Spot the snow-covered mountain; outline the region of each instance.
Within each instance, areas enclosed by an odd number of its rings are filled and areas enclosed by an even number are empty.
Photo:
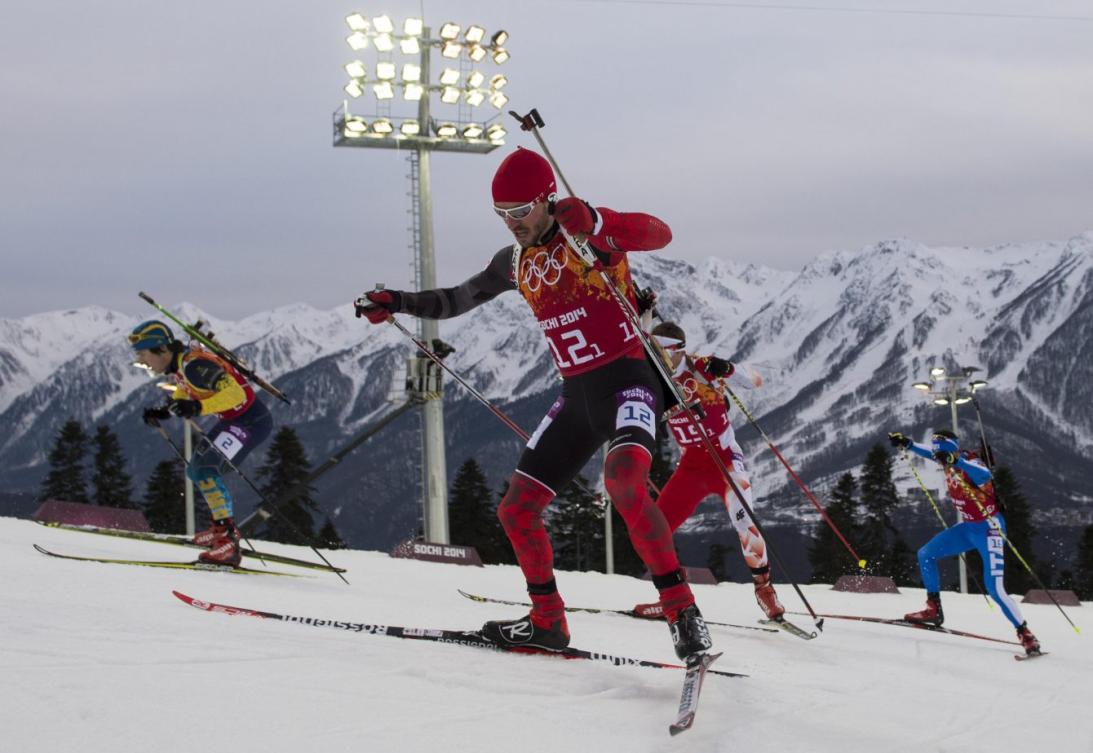
[[[845,470],[857,468],[869,447],[895,428],[922,438],[931,427],[950,424],[948,409],[931,405],[910,383],[925,379],[931,366],[978,366],[991,385],[979,395],[988,434],[1001,460],[1015,469],[1040,524],[1075,526],[1093,521],[1093,231],[1064,241],[981,248],[929,248],[903,239],[821,256],[796,274],[714,258],[698,266],[659,255],[634,255],[638,283],[658,290],[660,312],[685,326],[692,349],[714,352],[754,365],[765,378],[764,388],[740,396],[771,438],[818,494]],[[0,478],[6,490],[37,489],[56,430],[70,417],[115,427],[140,479],[170,450],[138,421],[141,408],[160,399],[158,390],[130,362],[124,335],[138,320],[97,306],[0,321]],[[293,304],[232,323],[185,303],[176,308],[185,319],[205,319],[218,336],[292,397],[292,405],[272,404],[278,422],[296,426],[316,464],[352,435],[400,403],[405,359],[417,352],[397,330],[354,319],[350,304],[330,312]],[[544,341],[519,296],[509,294],[441,327],[441,336],[457,349],[446,362],[527,429],[532,429],[558,387]],[[318,496],[347,539],[360,546],[384,546],[416,529],[420,424],[413,413],[392,424],[318,484]],[[521,442],[452,382],[445,390],[448,476],[469,456],[483,464],[495,489],[506,479],[519,453]],[[760,514],[784,526],[811,522],[814,513],[756,433],[737,415],[740,438],[752,461]],[[974,438],[975,414],[968,405],[960,410],[962,435]],[[695,527],[725,525],[712,519]]]

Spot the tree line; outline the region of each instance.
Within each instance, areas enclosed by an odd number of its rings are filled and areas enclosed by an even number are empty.
[[[78,420],[70,419],[60,428],[49,456],[49,470],[41,486],[40,499],[87,503],[101,506],[143,511],[152,531],[177,534],[185,531],[184,463],[173,454],[156,464],[146,483],[142,499],[134,499],[131,476],[125,471],[127,463],[116,435],[105,424],[97,427],[91,437]],[[257,533],[259,538],[285,543],[321,546],[327,548],[344,548],[345,544],[329,516],[316,533],[314,515],[319,509],[313,498],[314,490],[308,485],[303,485],[291,497],[280,502],[277,513],[267,520],[265,530]],[[255,479],[264,499],[275,500],[309,476],[311,466],[299,437],[291,427],[282,427],[276,434]],[[200,529],[208,525],[208,509],[199,496],[195,504],[196,527]],[[89,452],[91,464],[87,466]]]

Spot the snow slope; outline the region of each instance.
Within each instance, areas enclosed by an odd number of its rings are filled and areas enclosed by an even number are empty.
[[[1024,605],[1026,617],[1052,655],[1032,662],[1014,662],[1011,647],[894,627],[834,621],[811,643],[780,634],[713,628],[721,669],[748,672],[749,679],[708,677],[695,729],[676,739],[666,733],[678,701],[680,672],[516,656],[199,612],[174,599],[173,588],[206,600],[290,614],[425,627],[475,628],[487,619],[517,615],[518,609],[473,604],[456,594],[457,587],[506,598],[521,598],[522,578],[513,566],[462,567],[392,559],[378,552],[330,552],[330,560],[348,568],[349,587],[333,576],[287,579],[148,569],[54,560],[32,551],[32,542],[70,554],[186,559],[182,549],[42,528],[31,522],[0,517],[0,569],[4,574],[4,607],[0,612],[0,751],[104,753],[196,751],[438,751],[752,751],[870,753],[1090,751],[1093,747],[1093,722],[1087,714],[1093,658],[1091,639],[1075,635],[1054,607]],[[613,616],[578,614],[569,618],[575,646],[650,659],[674,660],[665,625]],[[652,596],[650,583],[594,573],[559,573],[559,582],[569,603],[627,608]],[[811,585],[805,593],[819,611],[896,616],[921,603],[921,590],[895,595],[850,595]],[[699,601],[709,619],[749,624],[759,616],[749,585],[696,586]],[[1003,638],[1013,637],[1003,618],[979,597],[945,595],[950,625]],[[790,610],[801,606],[789,587],[779,589]],[[1068,611],[1077,624],[1087,623],[1086,606]],[[267,544],[266,548],[306,555],[307,550]]]

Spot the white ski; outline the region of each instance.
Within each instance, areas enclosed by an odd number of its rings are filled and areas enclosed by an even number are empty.
[[[703,653],[693,657],[693,661],[688,660],[688,668],[683,683],[678,714],[675,720],[669,727],[669,732],[673,737],[691,728],[693,724],[699,701],[700,694],[705,674],[710,665],[720,657],[722,653],[710,654]]]

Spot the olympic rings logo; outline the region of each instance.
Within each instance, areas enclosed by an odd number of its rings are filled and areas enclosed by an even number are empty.
[[[537,292],[543,285],[552,286],[559,282],[565,266],[566,247],[559,245],[548,251],[541,251],[537,253],[530,259],[526,259],[522,262],[520,276],[522,286],[532,293]]]
[[[690,403],[697,391],[699,385],[696,379],[692,376],[688,376],[688,377],[678,382],[682,388],[684,392],[683,396],[686,402]]]

